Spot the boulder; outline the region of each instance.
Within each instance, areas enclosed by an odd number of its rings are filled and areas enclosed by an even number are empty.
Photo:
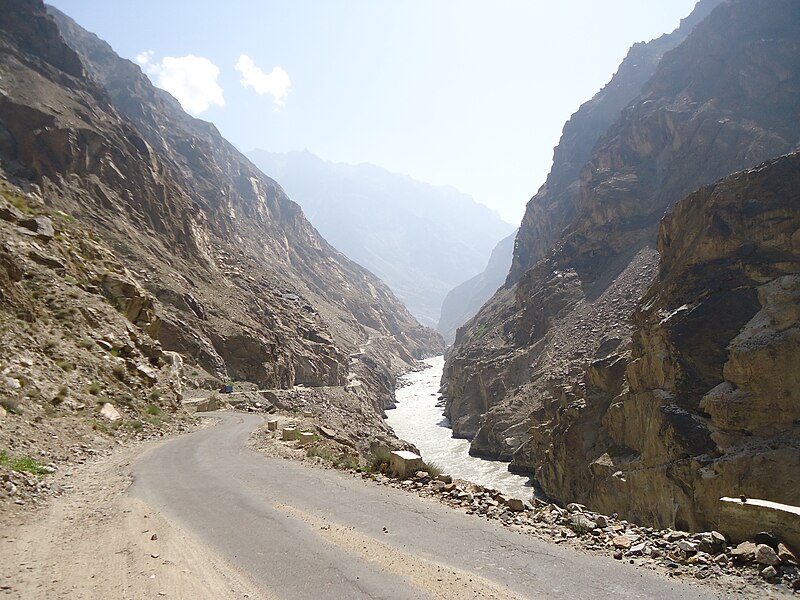
[[[44,241],[48,241],[52,239],[55,234],[51,219],[47,217],[33,217],[23,219],[18,222],[20,226],[33,233],[35,236]]]
[[[112,404],[108,403],[104,403],[99,411],[99,415],[104,418],[112,422],[122,419],[122,416],[116,408]]]
[[[731,556],[734,561],[739,562],[750,562],[755,559],[756,549],[757,549],[755,544],[751,542],[742,542],[731,551]]]
[[[760,544],[756,546],[755,558],[756,562],[763,565],[772,566],[779,564],[780,560],[775,550],[767,544]]]
[[[523,500],[516,498],[506,498],[505,504],[511,511],[518,512],[522,512],[526,510],[526,504]]]

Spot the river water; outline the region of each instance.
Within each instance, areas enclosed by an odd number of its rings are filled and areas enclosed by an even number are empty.
[[[394,430],[397,436],[418,446],[424,461],[434,463],[453,477],[468,480],[486,487],[493,488],[517,498],[528,499],[535,493],[529,478],[507,472],[508,463],[481,459],[468,455],[470,441],[461,439],[454,439],[448,421],[443,415],[442,408],[436,406],[444,364],[444,356],[439,356],[423,361],[429,366],[425,370],[407,374],[401,378],[401,386],[396,391],[397,408],[387,411],[387,422]]]

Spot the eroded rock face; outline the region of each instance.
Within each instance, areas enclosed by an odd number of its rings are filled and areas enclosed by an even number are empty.
[[[181,352],[189,370],[203,369],[213,377],[250,380],[262,387],[345,386],[350,368],[350,355],[362,345],[372,352],[371,339],[382,338],[382,353],[373,356],[374,382],[390,382],[395,372],[422,356],[443,350],[439,334],[419,325],[382,282],[332,248],[314,229],[277,183],[264,176],[208,123],[189,117],[171,96],[153,87],[137,66],[116,56],[109,46],[54,9],[45,9],[41,2],[5,2],[0,17],[0,71],[3,93],[0,97],[0,161],[10,179],[40,194],[50,214],[60,211],[95,231],[125,266],[96,274],[94,284],[134,323],[159,340],[162,350]],[[393,390],[376,389],[368,391],[378,407]],[[43,240],[53,234],[38,226],[24,230]],[[377,424],[381,411],[370,411]]]
[[[647,327],[634,314],[647,314],[662,292],[653,282],[664,276],[658,252],[669,258],[672,246],[702,257],[702,245],[728,249],[744,264],[763,236],[775,236],[782,257],[763,250],[783,265],[793,235],[772,228],[783,216],[765,220],[761,232],[733,233],[737,221],[714,216],[724,202],[709,209],[710,226],[691,246],[677,240],[702,224],[679,221],[679,209],[657,245],[659,220],[686,194],[731,173],[794,150],[800,127],[793,115],[800,95],[800,6],[792,2],[731,2],[718,6],[678,47],[662,56],[655,73],[589,152],[574,189],[572,217],[552,235],[525,221],[519,234],[514,266],[506,284],[459,333],[445,369],[447,411],[456,435],[473,438],[472,453],[513,459],[511,469],[533,473],[547,493],[564,502],[576,501],[654,524],[699,527],[707,523],[710,498],[721,490],[692,493],[699,481],[735,482],[735,477],[714,475],[727,464],[743,478],[749,467],[766,470],[775,460],[797,465],[794,447],[780,432],[768,443],[775,447],[775,456],[746,449],[753,462],[732,462],[733,451],[700,477],[696,474],[720,452],[719,435],[707,422],[713,412],[729,428],[738,421],[736,393],[760,394],[744,384],[751,355],[774,373],[780,372],[782,358],[767,366],[772,349],[757,353],[753,323],[790,310],[764,306],[791,306],[791,283],[760,279],[757,285],[737,273],[735,286],[712,260],[698,268],[703,277],[677,276],[673,284],[698,298],[709,296],[672,330]],[[554,174],[573,168],[557,154]],[[545,187],[529,206],[542,203],[551,188]],[[764,203],[791,203],[777,192]],[[781,265],[773,277],[792,275]],[[765,416],[758,431],[774,425]],[[782,334],[763,338],[783,344]],[[783,432],[782,417],[774,426]]]
[[[643,300],[626,375],[628,391],[614,399],[602,422],[616,451],[606,455],[615,494],[628,487],[676,480],[670,495],[629,502],[634,513],[648,512],[659,524],[675,522],[696,528],[715,522],[719,497],[743,495],[791,504],[800,496],[800,373],[800,215],[797,187],[800,182],[800,154],[791,154],[750,171],[735,174],[684,199],[661,225],[658,246],[662,257],[658,277]],[[600,497],[609,491],[597,495],[597,502],[608,505],[613,499]],[[596,482],[595,488],[607,487],[607,483]]]

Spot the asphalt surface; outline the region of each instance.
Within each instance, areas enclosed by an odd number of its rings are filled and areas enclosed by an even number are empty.
[[[496,522],[489,522],[406,492],[363,481],[340,471],[312,468],[290,461],[266,457],[244,446],[249,434],[263,422],[258,414],[212,413],[220,424],[167,442],[145,453],[133,466],[135,481],[131,493],[185,528],[236,566],[273,597],[299,599],[393,599],[494,597],[477,583],[486,582],[498,597],[513,593],[525,598],[718,598],[711,588],[692,585],[611,559],[585,554],[503,528]]]

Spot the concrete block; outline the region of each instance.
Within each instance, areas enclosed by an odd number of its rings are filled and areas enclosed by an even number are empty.
[[[312,411],[308,410],[304,410],[303,413],[303,417],[306,418],[312,418],[314,415]]]
[[[397,476],[403,478],[408,476],[423,468],[423,462],[421,456],[409,451],[392,451],[390,455],[390,471]]]
[[[297,429],[292,427],[283,428],[282,433],[282,439],[286,441],[296,440],[298,437],[298,433]]]
[[[268,431],[277,431],[278,425],[278,420],[276,419],[272,419],[267,422],[267,427]]]
[[[786,545],[796,550],[800,548],[800,507],[763,500],[747,498],[744,502],[739,498],[723,497],[720,501],[719,521],[718,530],[729,536],[734,543],[753,539],[756,534],[762,531],[774,531]]]
[[[300,432],[298,437],[299,441],[299,446],[304,446],[308,445],[314,441],[314,433],[310,432]]]

